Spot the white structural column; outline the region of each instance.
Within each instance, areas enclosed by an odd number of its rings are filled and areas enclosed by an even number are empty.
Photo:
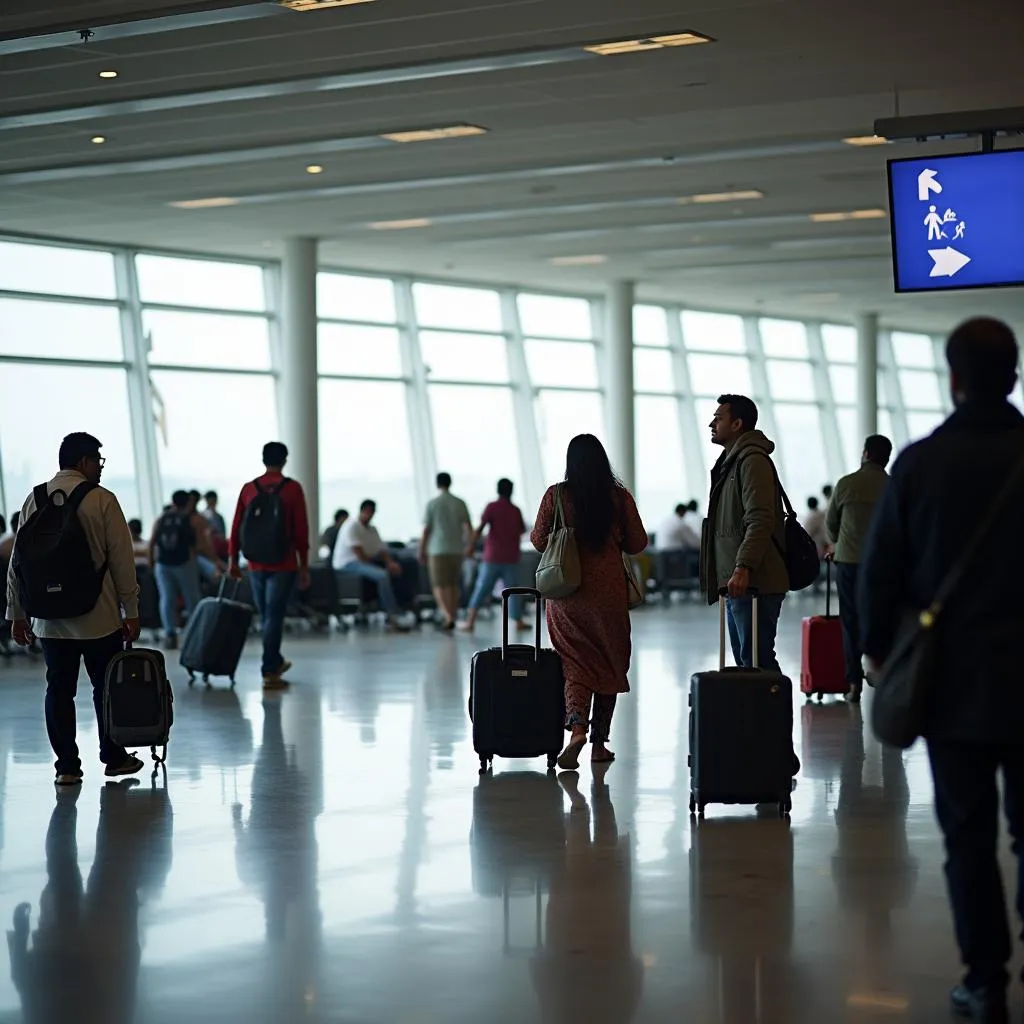
[[[610,446],[609,454],[614,470],[629,489],[635,492],[635,415],[633,359],[633,319],[634,285],[629,281],[616,281],[609,285],[605,298],[605,316],[604,349],[606,364],[604,377],[606,413]]]
[[[878,314],[869,312],[859,315],[856,322],[857,336],[857,381],[859,444],[867,437],[878,432]]]
[[[287,474],[300,482],[305,490],[312,534],[316,537],[319,520],[317,346],[317,307],[316,298],[317,242],[311,238],[287,239],[281,270],[280,336],[278,389],[278,398],[281,439],[288,447],[290,453]]]

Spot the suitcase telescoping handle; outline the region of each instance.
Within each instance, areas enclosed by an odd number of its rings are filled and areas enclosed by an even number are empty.
[[[826,564],[826,605],[825,618],[831,618],[831,599],[833,554],[827,554],[824,559]]]
[[[747,594],[752,600],[752,660],[754,669],[759,669],[759,626],[758,603],[758,588],[748,587]],[[724,671],[726,666],[726,599],[728,595],[728,590],[725,586],[719,589],[720,631],[720,671]]]
[[[535,599],[535,634],[534,655],[535,661],[539,661],[539,655],[541,647],[541,631],[542,597],[539,591],[533,588],[521,587],[504,588],[501,595],[502,609],[502,661],[506,656],[508,647],[509,621],[508,608],[509,598],[514,595],[529,596]]]
[[[223,573],[220,579],[217,595],[218,599],[224,599],[225,584],[228,577],[228,573]],[[236,600],[237,598],[241,581],[237,579],[233,579],[233,591],[230,600]]]

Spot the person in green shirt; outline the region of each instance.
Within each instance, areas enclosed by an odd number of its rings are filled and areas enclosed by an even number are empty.
[[[857,608],[857,583],[859,564],[876,505],[882,496],[889,479],[885,469],[891,457],[893,444],[886,436],[872,435],[866,439],[860,469],[840,479],[835,486],[826,517],[826,528],[830,542],[834,545],[833,558],[838,589],[848,690],[847,697],[853,704],[860,700],[864,676],[859,622]]]
[[[458,612],[460,575],[467,537],[472,529],[469,511],[464,501],[450,493],[452,481],[450,474],[442,472],[435,478],[440,493],[428,503],[424,520],[424,528],[419,548],[420,562],[428,565],[431,584],[437,606],[444,616],[442,627],[445,631],[453,631]]]

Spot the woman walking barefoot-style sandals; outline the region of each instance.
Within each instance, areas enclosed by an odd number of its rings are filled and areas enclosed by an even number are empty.
[[[557,761],[558,767],[564,770],[573,770],[578,769],[581,751],[587,742],[587,735],[585,729],[580,733],[575,726],[569,741]],[[601,741],[594,741],[591,759],[591,764],[610,764],[615,758],[615,754]]]

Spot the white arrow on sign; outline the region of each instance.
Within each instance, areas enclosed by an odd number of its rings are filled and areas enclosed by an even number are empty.
[[[932,169],[925,169],[918,176],[919,201],[927,201],[929,197],[930,192],[940,193],[943,191],[942,186],[936,179],[937,170]]]
[[[930,273],[930,277],[952,277],[971,261],[969,257],[950,246],[940,249],[929,249],[929,255],[934,259],[934,265]]]

